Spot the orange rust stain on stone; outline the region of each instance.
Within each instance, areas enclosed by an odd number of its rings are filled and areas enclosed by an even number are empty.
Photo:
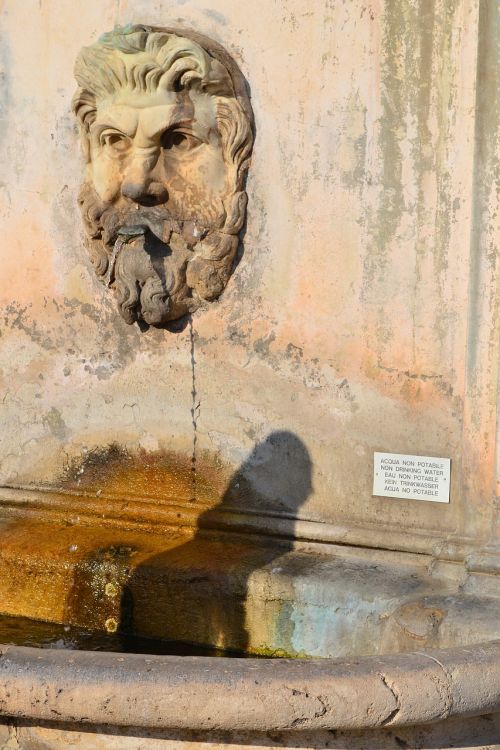
[[[91,629],[106,630],[106,620],[113,617],[119,624],[122,589],[134,567],[176,545],[184,545],[193,535],[186,530],[172,529],[157,535],[144,532],[57,522],[46,524],[34,517],[0,519],[0,613],[46,621],[72,624]]]
[[[93,449],[81,458],[74,459],[65,471],[60,481],[61,489],[77,490],[86,494],[90,492],[102,497],[143,498],[153,499],[160,501],[195,502],[204,506],[209,506],[218,502],[224,489],[224,473],[214,457],[199,457],[194,465],[192,458],[162,451],[148,452],[142,449],[132,453],[115,443],[104,448]]]

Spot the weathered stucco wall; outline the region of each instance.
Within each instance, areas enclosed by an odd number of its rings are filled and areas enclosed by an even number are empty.
[[[240,465],[265,497],[251,509],[329,523],[329,537],[343,538],[347,524],[388,528],[387,545],[399,545],[391,530],[415,531],[410,547],[447,534],[487,538],[491,528],[495,453],[498,325],[492,200],[488,191],[492,173],[490,97],[477,97],[477,82],[490,87],[491,65],[477,53],[489,33],[491,4],[474,0],[388,0],[304,3],[257,0],[250,7],[232,0],[89,0],[76,8],[61,0],[6,0],[2,5],[2,201],[0,378],[1,384],[0,484],[81,488],[90,466],[108,446],[136,467],[131,474],[110,477],[103,468],[92,486],[99,495],[107,491],[215,503]],[[249,83],[256,120],[256,139],[248,185],[249,204],[243,256],[221,300],[175,332],[126,326],[89,266],[76,201],[81,172],[76,129],[69,109],[74,86],[72,70],[77,51],[118,22],[191,27],[222,43],[238,62]],[[371,497],[373,450],[452,457],[451,505]],[[270,447],[258,447],[274,431],[294,433],[289,477]],[[178,461],[175,481],[157,470],[164,453],[185,457]],[[250,508],[243,492],[242,511]]]

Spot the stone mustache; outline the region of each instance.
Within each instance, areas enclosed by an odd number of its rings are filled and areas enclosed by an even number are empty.
[[[219,45],[194,33],[139,25],[120,28],[101,36],[98,42],[81,50],[75,63],[75,76],[79,87],[72,101],[79,128],[86,163],[84,181],[79,197],[91,262],[99,279],[114,291],[120,314],[127,323],[140,322],[159,326],[194,311],[205,301],[212,301],[221,294],[230,276],[246,212],[247,197],[244,188],[253,142],[253,115],[243,76],[226,51]]]

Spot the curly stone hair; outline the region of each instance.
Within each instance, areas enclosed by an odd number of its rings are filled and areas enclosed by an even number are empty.
[[[216,97],[216,114],[218,127],[228,164],[232,165],[235,190],[241,189],[253,144],[253,115],[244,79],[236,65],[222,47],[196,33],[136,25],[117,28],[102,35],[96,43],[82,49],[77,58],[74,71],[79,86],[73,98],[72,109],[80,125],[82,141],[85,147],[88,141],[89,129],[96,116],[97,101],[125,88],[152,93],[159,89],[174,91],[195,89],[209,93]]]

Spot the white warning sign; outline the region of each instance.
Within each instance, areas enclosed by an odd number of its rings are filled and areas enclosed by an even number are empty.
[[[443,458],[374,452],[374,468],[373,495],[378,496],[446,503],[450,503],[450,477],[451,459]]]

